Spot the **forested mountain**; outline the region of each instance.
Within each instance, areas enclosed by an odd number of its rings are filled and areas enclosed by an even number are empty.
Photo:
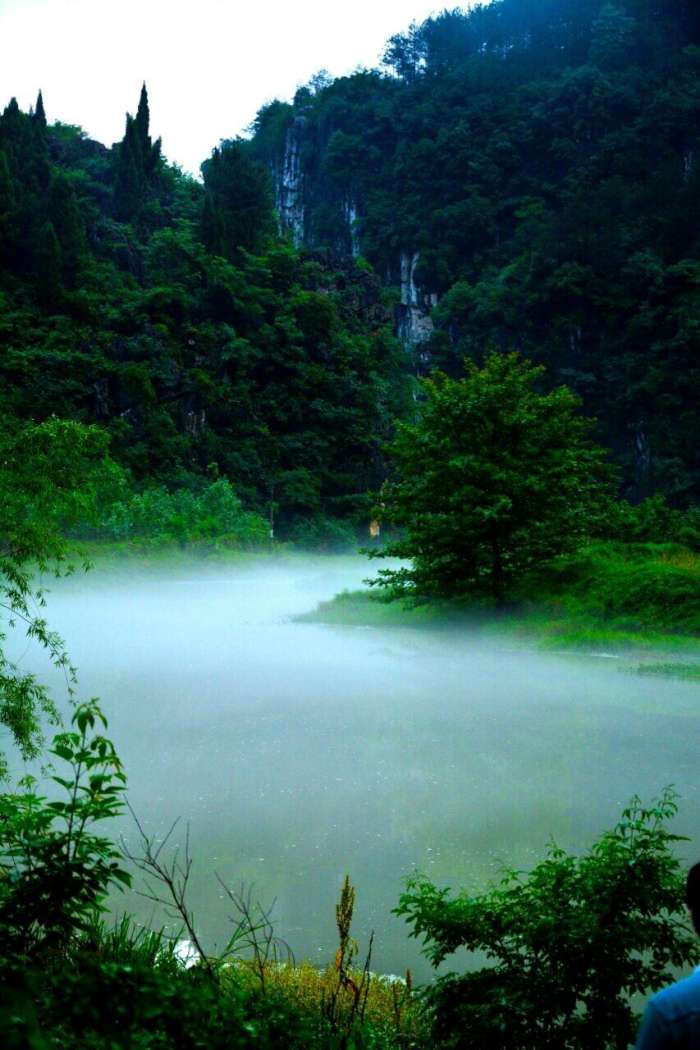
[[[0,118],[0,402],[11,417],[41,419],[52,415],[105,425],[115,454],[136,482],[189,487],[221,474],[258,511],[277,503],[283,525],[314,518],[366,520],[367,494],[387,474],[380,449],[408,402],[408,372],[439,367],[459,377],[465,357],[480,362],[490,350],[517,351],[547,367],[548,384],[566,383],[581,395],[585,412],[598,418],[598,436],[622,466],[623,494],[635,501],[660,490],[679,508],[696,501],[700,492],[700,449],[696,404],[700,381],[700,15],[691,0],[497,0],[469,11],[447,11],[388,41],[383,68],[332,81],[321,73],[288,104],[274,101],[259,112],[250,141],[224,140],[203,165],[203,184],[165,162],[160,141],[152,141],[146,88],[120,142],[108,150],[74,127],[47,122],[43,98],[26,114],[12,100]]]
[[[259,111],[251,149],[272,171],[280,214],[297,243],[365,257],[395,294],[397,328],[405,345],[417,347],[420,367],[435,365],[459,376],[465,354],[479,362],[489,349],[517,350],[548,368],[551,381],[569,384],[582,396],[585,411],[599,418],[600,435],[623,467],[625,494],[635,500],[659,489],[681,507],[700,495],[700,437],[696,412],[700,380],[700,8],[691,0],[495,0],[466,12],[447,11],[393,38],[386,47],[384,72],[363,71],[331,83],[321,75],[297,92],[293,105],[274,102]]]
[[[347,259],[330,268],[323,252],[300,253],[278,234],[269,177],[236,142],[224,142],[204,165],[204,186],[166,163],[149,130],[148,98],[144,87],[135,118],[128,115],[124,139],[110,150],[88,139],[77,127],[47,123],[41,94],[31,113],[22,113],[13,99],[0,118],[0,403],[6,417],[44,419],[51,415],[104,425],[111,435],[113,453],[139,485],[147,482],[196,488],[202,478],[223,475],[249,504],[267,512],[269,501],[277,503],[283,526],[324,516],[349,519],[366,516],[367,492],[384,476],[379,449],[405,396],[407,377],[403,354],[391,333],[391,312],[383,303],[378,278]]]

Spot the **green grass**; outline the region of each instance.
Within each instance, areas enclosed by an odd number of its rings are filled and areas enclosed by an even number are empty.
[[[700,557],[688,549],[675,545],[644,544],[627,546],[611,543],[592,545],[575,555],[557,559],[535,579],[527,582],[523,591],[527,600],[529,590],[533,597],[573,618],[581,617],[616,631],[629,634],[660,633],[700,637]]]
[[[640,663],[636,669],[636,673],[645,676],[672,678],[695,681],[700,681],[700,662],[690,663],[675,663],[666,662],[662,663]]]
[[[102,567],[130,566],[134,562],[143,567],[154,566],[176,566],[181,563],[190,562],[195,558],[215,562],[242,562],[255,558],[287,555],[290,551],[290,546],[276,542],[247,547],[242,547],[234,543],[228,544],[220,539],[193,541],[183,545],[173,541],[130,540],[118,541],[79,540],[71,541],[71,550],[73,557],[86,557],[91,565]]]
[[[439,627],[465,619],[465,612],[448,605],[428,605],[410,606],[402,601],[385,601],[377,592],[359,590],[355,591],[343,591],[331,600],[320,603],[316,609],[295,618],[297,622],[334,624],[345,626],[402,626]]]
[[[542,648],[599,650],[611,648],[627,651],[700,654],[700,556],[677,545],[650,545],[594,544],[575,555],[560,558],[536,576],[524,582],[517,599],[507,611],[499,613],[480,604],[469,607],[435,603],[412,607],[403,601],[387,602],[373,591],[345,592],[300,619],[310,622],[357,626],[433,628],[465,626],[489,636],[506,634],[529,645],[535,640]]]

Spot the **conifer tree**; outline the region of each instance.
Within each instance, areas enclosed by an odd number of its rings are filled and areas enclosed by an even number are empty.
[[[134,123],[139,140],[143,146],[150,145],[149,127],[150,125],[150,114],[147,90],[145,81],[142,86],[136,117]]]
[[[84,225],[77,199],[71,183],[65,175],[60,173],[54,177],[49,193],[49,216],[59,241],[65,274],[71,281],[75,276],[86,247]]]
[[[133,122],[133,131],[137,140],[142,160],[142,171],[148,178],[155,172],[161,155],[161,141],[160,137],[154,144],[150,136],[150,114],[147,90],[145,82],[142,87],[136,118]]]
[[[38,94],[33,116],[33,121],[36,127],[42,130],[46,129],[47,123],[41,89]]]
[[[10,171],[6,153],[3,149],[0,149],[0,216],[11,209],[14,203],[14,186]]]
[[[6,256],[9,245],[12,218],[15,202],[15,187],[12,179],[6,154],[4,150],[0,148],[0,261]]]
[[[147,90],[145,83],[142,87],[136,118],[127,113],[124,137],[118,148],[116,181],[114,195],[117,217],[124,221],[132,221],[137,220],[147,194],[149,183],[152,183],[161,159],[161,139],[152,142],[149,132],[150,117]]]
[[[16,123],[21,117],[21,112],[16,97],[12,96],[3,113],[3,117],[8,126],[12,123]]]
[[[52,223],[48,220],[43,226],[40,232],[37,254],[37,280],[38,294],[42,305],[50,309],[54,308],[60,303],[62,287],[61,277],[62,265],[62,255],[59,241]]]
[[[127,114],[127,124],[124,138],[118,148],[117,169],[114,193],[115,210],[118,218],[123,221],[129,221],[136,218],[139,208],[141,196],[142,166],[138,141],[133,131],[133,118]]]
[[[213,254],[221,254],[221,234],[219,217],[210,192],[205,193],[200,225],[200,229],[202,241],[208,251]]]

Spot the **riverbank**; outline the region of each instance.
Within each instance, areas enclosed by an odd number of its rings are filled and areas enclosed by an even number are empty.
[[[631,657],[637,654],[646,659],[652,656],[680,655],[691,660],[682,677],[695,678],[693,659],[700,659],[700,557],[688,549],[672,545],[646,545],[595,544],[573,556],[557,560],[536,578],[525,581],[518,596],[507,609],[497,611],[482,603],[462,604],[435,601],[416,605],[402,600],[391,600],[376,590],[361,590],[342,593],[299,618],[302,622],[343,626],[406,627],[437,630],[462,626],[487,638],[506,635],[515,643],[553,650],[571,649],[596,652],[612,649]]]

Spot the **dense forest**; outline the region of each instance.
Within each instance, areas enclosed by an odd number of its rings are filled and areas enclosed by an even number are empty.
[[[547,0],[503,0],[465,12],[448,11],[391,39],[383,68],[332,81],[321,73],[289,103],[273,102],[259,112],[250,141],[225,139],[202,166],[203,184],[168,164],[150,132],[146,89],[121,141],[108,149],[62,122],[47,123],[42,95],[28,114],[11,101],[0,118],[0,393],[5,411],[20,418],[67,417],[104,426],[133,483],[196,488],[213,475],[226,477],[249,506],[279,516],[283,533],[333,531],[333,521],[366,522],[367,495],[387,474],[380,447],[411,402],[408,374],[438,367],[459,377],[465,356],[479,362],[489,350],[518,350],[581,395],[585,413],[598,419],[598,437],[622,467],[622,493],[635,502],[659,490],[681,509],[697,499],[700,483],[695,395],[699,387],[696,318],[700,281],[698,217],[700,198],[700,21],[694,5],[677,0]]]
[[[224,142],[204,165],[204,186],[167,163],[149,133],[148,97],[144,87],[135,118],[128,115],[124,139],[109,151],[70,125],[47,124],[42,96],[28,115],[12,100],[0,118],[0,389],[3,411],[17,418],[41,420],[54,415],[102,425],[110,435],[113,455],[128,471],[133,484],[195,489],[213,476],[229,479],[247,504],[280,515],[283,530],[302,519],[307,534],[321,536],[329,520],[366,518],[367,493],[382,477],[380,445],[407,396],[407,372],[377,277],[346,259],[331,268],[324,253],[300,253],[277,233],[269,178],[237,142]]]
[[[468,12],[448,11],[393,38],[386,47],[384,71],[365,71],[331,82],[322,76],[297,92],[293,105],[275,102],[259,111],[252,150],[273,169],[281,215],[301,244],[361,254],[395,293],[398,330],[419,349],[418,367],[436,365],[458,376],[465,355],[478,361],[490,349],[517,350],[548,367],[551,382],[565,382],[583,398],[585,412],[599,419],[599,435],[624,469],[624,493],[635,501],[660,489],[679,507],[698,499],[700,481],[695,400],[700,385],[696,320],[699,294],[700,118],[700,14],[691,0],[500,0]]]

